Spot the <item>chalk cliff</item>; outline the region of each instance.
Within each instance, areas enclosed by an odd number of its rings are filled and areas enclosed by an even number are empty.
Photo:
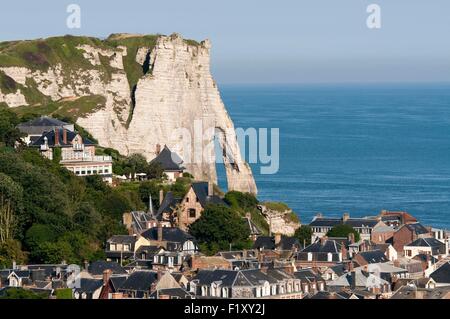
[[[67,36],[41,40],[0,43],[0,102],[22,113],[55,114],[72,117],[95,137],[102,146],[115,148],[124,154],[142,153],[150,160],[156,156],[156,144],[167,145],[182,156],[189,171],[198,179],[217,181],[215,163],[201,156],[216,137],[224,151],[223,161],[225,165],[229,189],[255,193],[257,189],[249,166],[241,157],[234,131],[233,123],[226,110],[210,71],[210,44],[208,40],[199,43],[184,39],[176,34],[169,36],[147,36],[116,34],[103,41],[93,38]],[[190,136],[191,148],[186,147],[186,136]]]

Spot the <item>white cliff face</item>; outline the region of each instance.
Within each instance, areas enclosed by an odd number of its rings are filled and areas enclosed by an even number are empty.
[[[0,90],[0,103],[4,102],[5,103],[10,107],[27,106],[28,104],[26,101],[25,96],[22,94],[20,89],[18,89],[15,93],[3,94]]]
[[[136,103],[128,132],[128,144],[129,152],[136,152],[145,154],[148,159],[155,157],[156,144],[166,144],[183,157],[187,167],[196,178],[200,179],[217,181],[214,157],[210,158],[213,162],[204,159],[203,155],[214,139],[214,130],[221,132],[226,132],[234,128],[231,120],[227,113],[215,83],[210,72],[210,45],[208,41],[204,41],[200,46],[190,46],[178,36],[160,38],[150,55],[151,73],[145,76],[138,82],[135,94]],[[221,138],[221,145],[226,146],[236,165],[232,165],[228,157],[224,159],[227,175],[229,189],[256,193],[257,189],[249,166],[242,161],[236,139],[225,140]],[[175,134],[181,127],[194,141],[188,151],[184,148],[186,135]],[[196,126],[202,128],[204,138],[200,138],[196,132]],[[141,62],[144,55],[141,51],[139,59]],[[196,142],[198,147],[193,147]]]
[[[278,211],[270,209],[264,205],[259,205],[258,208],[266,220],[269,225],[270,232],[274,234],[280,234],[288,236],[292,236],[296,233],[294,232],[302,225],[298,222],[293,221],[288,217],[293,211],[289,209],[285,211]]]
[[[235,136],[223,133],[233,131],[234,127],[222,101],[218,90],[210,72],[210,44],[207,40],[198,45],[190,45],[179,36],[160,36],[152,50],[151,45],[138,48],[136,52],[128,52],[124,45],[110,50],[81,44],[76,48],[81,51],[85,59],[92,65],[92,69],[65,70],[63,65],[59,64],[51,66],[45,71],[14,67],[0,68],[6,74],[20,84],[26,87],[28,78],[33,81],[37,90],[55,102],[61,99],[93,95],[101,95],[107,99],[104,107],[77,119],[78,123],[90,132],[102,146],[115,148],[123,154],[142,153],[150,160],[154,158],[157,144],[164,145],[179,153],[183,158],[188,169],[197,179],[217,181],[214,156],[208,160],[202,157],[204,149],[210,147],[216,133],[221,146],[226,149],[227,154],[224,159],[228,182],[228,189],[254,193],[257,191],[250,167],[242,160]],[[136,55],[134,60],[142,66],[150,58],[149,72],[139,79],[134,92],[134,105],[127,75],[124,69],[123,57],[129,54]],[[14,96],[0,94],[0,102],[4,101],[11,107],[28,105],[20,90]],[[181,129],[197,141],[195,154],[189,158],[184,136],[173,134]],[[99,68],[105,60],[99,57],[107,57],[109,75]],[[199,138],[196,128],[200,124],[204,136]]]

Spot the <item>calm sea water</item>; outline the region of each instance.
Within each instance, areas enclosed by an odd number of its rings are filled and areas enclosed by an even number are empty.
[[[393,210],[405,210],[416,216],[425,224],[450,229],[450,85],[377,85],[333,86],[329,85],[303,86],[221,86],[221,94],[236,127],[272,127],[280,129],[280,168],[276,175],[261,175],[259,164],[252,165],[259,191],[259,199],[286,202],[300,217],[307,224],[318,211],[330,216],[341,216],[343,212],[348,212],[353,216],[364,216],[378,214],[382,209]],[[223,169],[219,169],[219,183],[225,185]]]

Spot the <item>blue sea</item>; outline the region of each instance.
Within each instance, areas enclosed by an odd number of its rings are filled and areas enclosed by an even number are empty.
[[[329,216],[340,216],[347,211],[352,216],[376,215],[382,210],[405,210],[417,217],[425,224],[450,229],[450,84],[377,85],[254,85],[225,85],[220,87],[223,100],[237,128],[280,128],[280,165],[278,173],[271,175],[262,175],[258,163],[252,165],[261,201],[285,201],[299,216],[303,223],[309,223],[317,211]],[[226,189],[223,169],[219,169],[219,184]]]

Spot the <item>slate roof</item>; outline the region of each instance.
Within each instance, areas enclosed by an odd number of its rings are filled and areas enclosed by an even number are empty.
[[[73,128],[73,124],[67,123],[50,117],[42,116],[29,121],[24,123],[20,123],[17,127],[21,132],[28,134],[37,134],[42,135],[45,131],[49,131],[55,127],[68,127]]]
[[[177,227],[163,227],[162,230],[162,237],[163,241],[179,243],[183,243],[188,240],[195,240],[193,236],[182,230]],[[141,235],[147,239],[156,241],[158,238],[158,227],[153,227],[143,232]]]
[[[204,207],[209,204],[222,205],[227,206],[226,204],[220,197],[216,195],[208,196],[208,182],[193,182],[191,186],[199,200],[200,204]]]
[[[43,116],[31,120],[27,122],[19,124],[18,126],[20,127],[24,127],[43,126],[61,126],[70,124],[57,119],[48,117],[47,116]]]
[[[136,271],[129,275],[129,276],[123,283],[119,289],[119,290],[138,291],[149,291],[152,284],[157,282],[158,278],[157,272],[151,271]]]
[[[53,129],[52,131],[46,132],[40,137],[31,144],[31,146],[35,146],[37,147],[42,145],[46,143],[45,142],[44,139],[47,138],[47,142],[49,147],[54,147],[55,145],[55,132]],[[72,131],[66,130],[67,132],[67,143],[64,143],[63,138],[63,133],[64,129],[58,128],[55,130],[58,132],[59,138],[59,146],[68,146],[72,147],[71,141],[76,137],[78,133]],[[86,145],[95,145],[95,143],[90,140],[86,138],[83,138],[83,144]]]
[[[110,279],[111,285],[112,283],[112,288],[117,292],[123,285],[127,279],[129,277],[127,276],[111,276]]]
[[[425,234],[429,233],[429,230],[420,223],[413,223],[411,224],[407,224],[403,225],[400,229],[404,227],[408,228],[411,231],[419,235],[421,234]]]
[[[164,170],[165,171],[182,171],[185,169],[182,165],[183,162],[181,158],[174,152],[170,151],[170,150],[166,145],[164,148],[150,163],[159,163]]]
[[[134,244],[136,241],[136,236],[130,235],[114,235],[108,239],[108,243],[113,243],[130,244]]]
[[[231,270],[215,269],[217,270],[200,270],[192,280],[198,280],[200,285],[209,285],[215,282],[219,283],[223,286],[228,287],[243,286],[247,287],[252,286],[261,286],[264,282],[268,282],[274,284],[285,279],[294,278],[280,269],[268,269],[266,273],[262,272],[261,269]]]
[[[274,284],[278,282],[275,278],[268,275],[264,273],[259,269],[250,269],[248,270],[242,270],[241,272],[245,277],[252,285],[257,286],[261,285],[266,281],[272,284]]]
[[[231,287],[237,279],[238,271],[228,270],[216,269],[218,270],[199,270],[197,274],[193,279],[198,280],[201,285],[209,285],[214,282],[221,282],[223,286]],[[247,285],[251,285],[250,284],[247,280]]]
[[[346,273],[346,269],[344,265],[343,264],[339,264],[331,267],[330,268],[337,276],[341,276]]]
[[[432,273],[431,272],[430,276],[436,283],[443,283],[450,284],[450,262],[448,262],[444,264]]]
[[[166,193],[166,194],[157,212],[157,219],[160,220],[163,213],[172,213],[177,204],[181,203],[181,198],[176,198],[173,193],[173,192],[170,191]]]
[[[306,299],[347,299],[345,295],[334,292],[322,291],[320,291],[315,294],[311,296],[309,296]]]
[[[355,269],[355,279],[356,287],[366,287],[370,285],[370,281],[375,277],[377,284],[390,284],[386,280],[371,274],[361,269]],[[350,272],[341,276],[335,280],[331,281],[326,284],[329,286],[333,286],[346,287],[351,286],[352,280],[352,275]]]
[[[159,252],[159,251],[164,250],[164,249],[159,246],[153,245],[148,246],[146,245],[141,245],[136,251],[135,255],[138,257],[139,257],[144,253],[148,256],[146,257],[151,257]]]
[[[88,266],[88,272],[93,275],[102,275],[104,271],[108,269],[112,271],[113,274],[125,274],[126,272],[118,263],[109,261],[103,261],[99,260],[92,263]]]
[[[324,281],[322,277],[321,277],[315,273],[310,269],[301,269],[295,272],[294,273],[294,277],[301,280],[303,282],[311,283],[315,282]]]
[[[152,215],[149,213],[142,211],[133,211],[131,212],[132,222],[132,226],[135,231],[135,232],[139,233],[146,229],[147,227],[147,222],[154,220]]]
[[[78,292],[81,293],[93,293],[103,285],[103,281],[104,280],[100,279],[81,278],[80,281],[80,287],[74,289]]]
[[[337,225],[344,224],[350,225],[354,228],[361,228],[366,227],[373,228],[379,222],[377,219],[363,218],[351,218],[347,219],[344,223],[342,218],[331,218],[315,217],[313,221],[309,224],[309,226],[316,227],[333,227]]]
[[[297,238],[285,236],[283,235],[281,238],[279,245],[275,245],[275,237],[273,236],[259,236],[253,244],[253,249],[260,249],[273,250],[276,248],[278,248],[282,250],[289,250],[293,249],[294,246],[300,247],[300,244]]]
[[[374,250],[372,251],[367,251],[358,253],[358,255],[362,257],[366,262],[370,264],[375,263],[380,263],[387,262],[389,261],[385,254],[380,250]]]
[[[305,248],[300,252],[305,253],[309,252],[316,253],[339,253],[341,250],[340,244],[338,243],[334,240],[325,240],[323,243],[319,240]]]
[[[166,289],[161,289],[157,291],[156,291],[150,296],[156,298],[156,295],[167,295],[172,299],[192,299],[193,295],[189,292],[182,288],[170,288]]]
[[[418,238],[418,239],[409,244],[408,244],[404,246],[419,247],[425,247],[440,248],[441,246],[445,246],[445,244],[434,238]]]

